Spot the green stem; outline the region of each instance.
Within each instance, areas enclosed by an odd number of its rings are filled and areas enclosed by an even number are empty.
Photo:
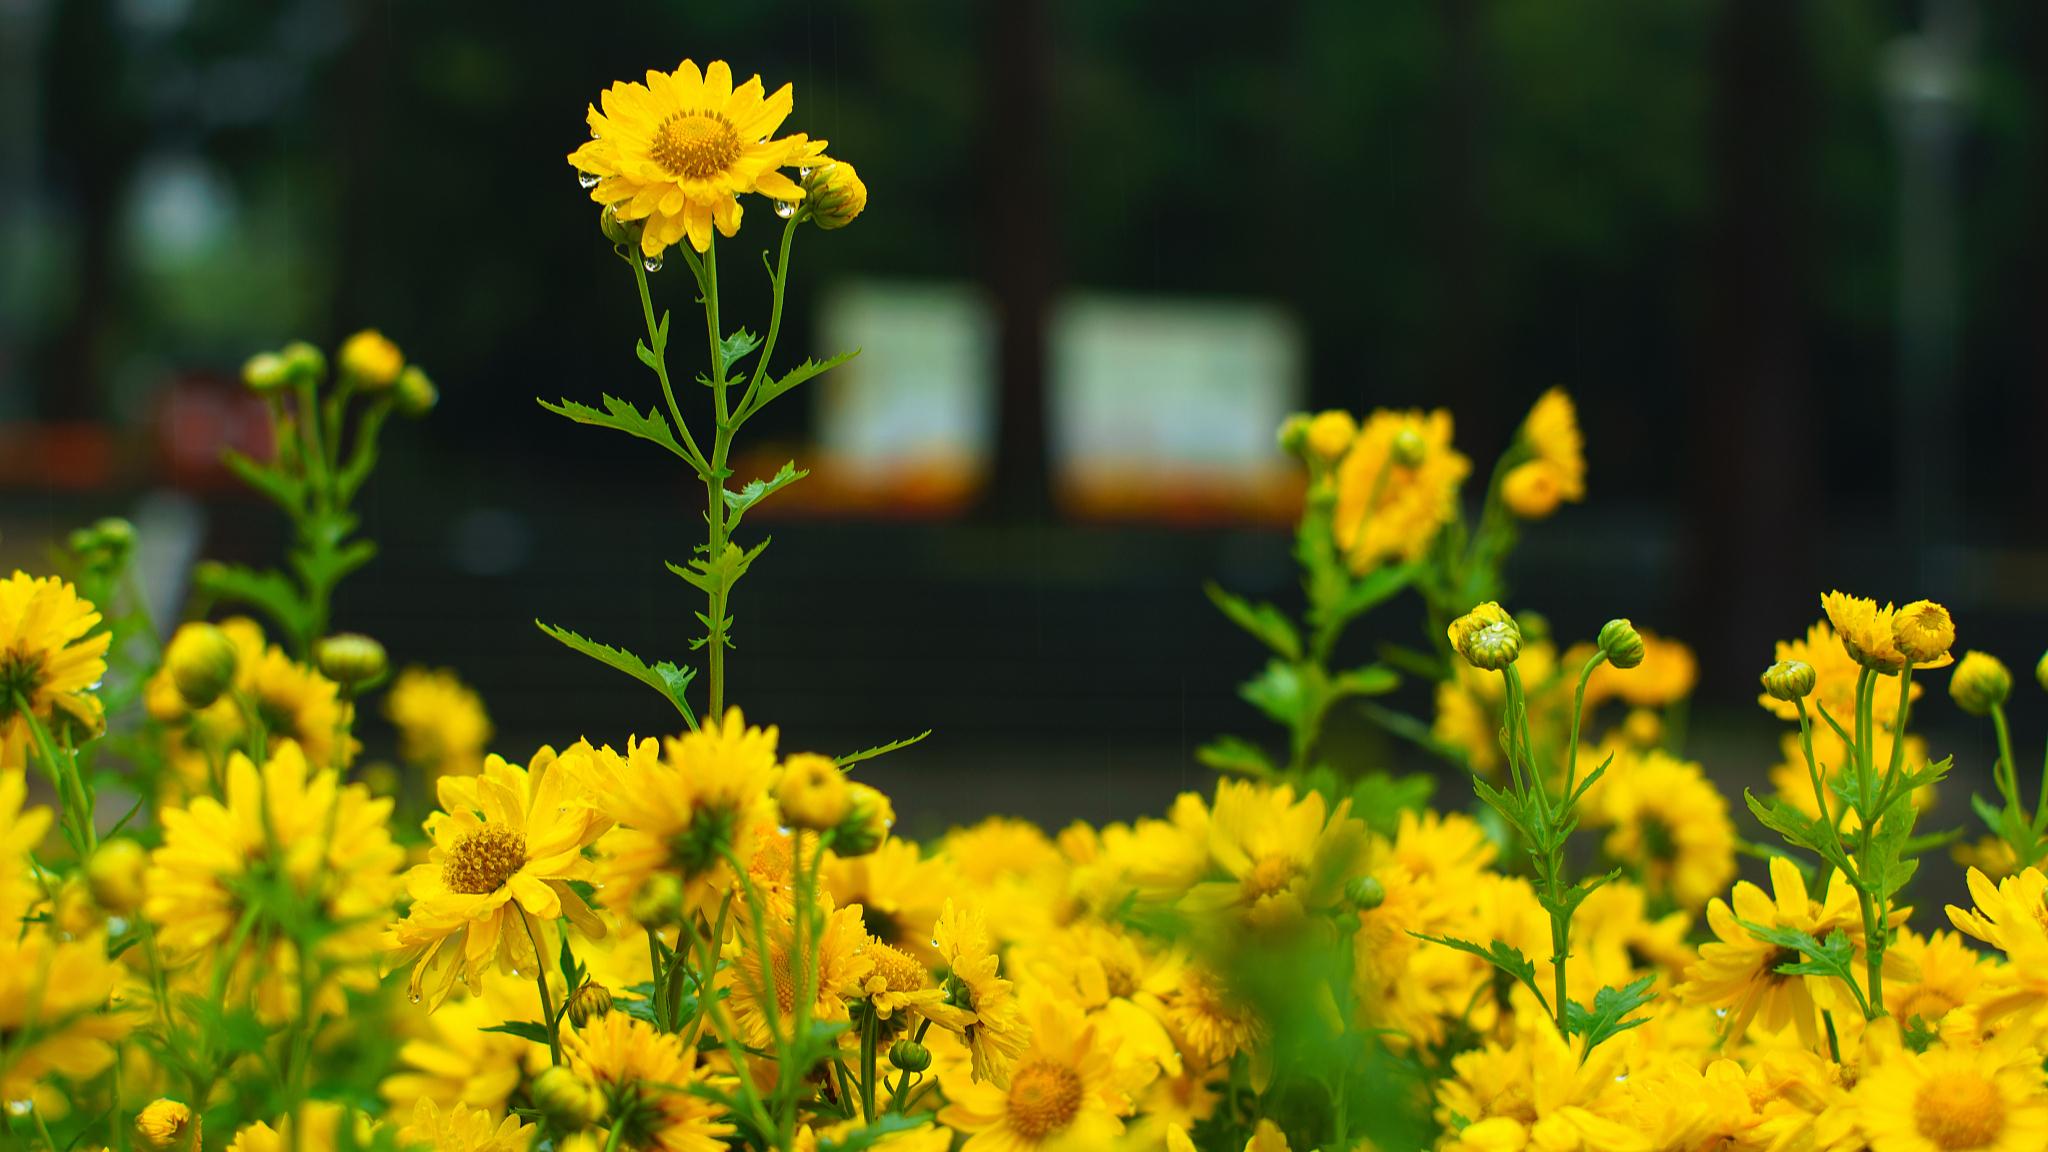
[[[547,982],[547,964],[545,960],[545,951],[541,945],[531,916],[515,904],[510,910],[520,918],[532,944],[535,958],[534,973],[542,1009],[553,1064],[558,1066],[563,1062],[559,1036],[559,1020],[556,1014]]]
[[[877,1054],[879,1022],[871,1008],[863,1014],[861,1038],[861,1084],[863,1120],[872,1124],[876,1115]]]
[[[38,756],[43,760],[63,801],[63,823],[74,851],[82,862],[98,846],[92,796],[80,773],[74,756],[60,752],[23,694],[18,690],[13,693],[13,706],[28,728]]]
[[[629,254],[628,261],[634,272],[648,334],[649,349],[654,353],[653,369],[657,376],[671,417],[684,444],[688,461],[701,473],[708,470],[708,464],[696,443],[675,397],[665,362],[665,333],[655,318],[644,264],[637,251]]]
[[[2012,755],[2008,724],[2001,704],[1993,704],[1991,712],[1999,753],[1994,776],[2009,810],[2016,819],[2024,820],[2026,814],[2019,795],[2016,764]],[[2021,867],[2031,865],[2034,854],[2034,844],[2031,836],[2027,844],[2015,843],[2011,846]]]
[[[793,239],[800,221],[800,216],[793,216],[785,223],[777,265],[771,274],[772,304],[770,323],[754,370],[737,407],[736,425],[742,423],[758,410],[754,402],[761,384],[767,379],[782,323],[787,273]]]
[[[721,723],[725,709],[726,611],[730,585],[723,566],[729,539],[723,484],[735,427],[730,418],[723,346],[720,331],[715,243],[706,249],[698,266],[709,341],[715,419],[714,444],[710,469],[706,472],[708,537],[706,560],[716,574],[707,593],[708,606],[707,663],[708,715],[712,724]]]
[[[1579,747],[1584,695],[1591,675],[1607,658],[1605,651],[1596,651],[1584,666],[1575,691],[1568,757],[1568,769],[1563,795],[1565,803],[1569,804],[1576,781],[1576,763]]]

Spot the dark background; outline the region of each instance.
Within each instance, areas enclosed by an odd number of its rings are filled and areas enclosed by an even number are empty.
[[[1043,819],[1130,817],[1208,780],[1190,750],[1219,731],[1271,735],[1232,691],[1259,656],[1200,596],[1203,578],[1292,603],[1294,579],[1279,526],[1074,522],[1046,496],[1042,322],[1054,293],[1076,288],[1273,300],[1302,321],[1316,406],[1449,405],[1481,473],[1540,390],[1561,383],[1578,398],[1589,442],[1591,498],[1536,529],[1514,563],[1515,607],[1541,607],[1568,638],[1618,613],[1695,643],[1705,662],[1692,748],[1731,790],[1775,759],[1778,725],[1750,703],[1773,640],[1802,632],[1826,588],[1950,604],[1963,637],[2014,665],[2021,748],[2048,724],[2029,673],[2048,636],[2041,441],[2048,428],[2048,222],[2038,210],[2048,155],[2048,13],[2035,5],[1762,0],[1267,0],[1259,5],[1048,0],[596,5],[207,0],[19,0],[0,9],[0,417],[17,460],[0,462],[0,558],[42,568],[45,543],[88,517],[162,501],[166,389],[225,386],[249,351],[379,325],[436,376],[443,404],[426,424],[396,426],[362,509],[384,555],[342,591],[338,621],[384,638],[398,661],[455,665],[484,692],[510,757],[581,734],[612,741],[674,721],[652,694],[555,646],[528,623],[538,615],[657,656],[683,657],[698,601],[661,568],[698,533],[701,491],[666,459],[547,416],[532,396],[646,395],[635,301],[564,161],[600,88],[692,55],[797,86],[791,129],[825,137],[861,170],[874,199],[855,227],[802,239],[784,349],[809,352],[816,292],[851,275],[978,282],[998,306],[1003,416],[994,482],[972,514],[938,520],[749,518],[776,542],[739,593],[731,695],[797,747],[842,751],[933,727],[936,736],[872,769],[913,825],[1007,809]],[[200,489],[204,554],[262,564],[283,542],[275,510],[224,490]],[[1925,724],[1971,785],[1986,788],[1989,737],[1943,701],[1938,673]],[[802,438],[809,408],[788,401],[764,418],[764,436]],[[1406,602],[1375,618],[1381,636],[1415,637],[1419,614]],[[758,203],[727,267],[770,241]],[[1415,757],[1355,730],[1344,741],[1389,764]],[[682,313],[687,277],[675,262],[655,290]]]

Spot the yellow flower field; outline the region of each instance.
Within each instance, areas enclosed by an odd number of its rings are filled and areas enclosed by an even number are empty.
[[[658,694],[675,712],[667,732],[584,734],[577,715],[550,716],[555,744],[509,749],[458,670],[392,667],[379,642],[336,626],[333,591],[375,555],[355,500],[373,477],[388,416],[428,419],[438,395],[425,370],[379,332],[255,354],[243,378],[271,413],[274,454],[228,466],[292,525],[288,556],[272,571],[203,563],[204,610],[159,628],[133,602],[129,527],[114,520],[78,530],[60,573],[13,572],[0,589],[0,1141],[15,1149],[789,1152],[1279,1152],[2031,1152],[2048,1147],[2048,782],[2022,778],[2004,711],[2014,678],[1938,601],[1884,602],[1829,588],[1787,592],[1777,650],[1756,653],[1758,724],[1783,749],[1767,794],[1735,791],[1684,750],[1685,709],[1701,671],[1691,648],[1616,617],[1590,636],[1557,635],[1503,578],[1514,544],[1562,506],[1598,496],[1571,396],[1542,392],[1504,446],[1461,443],[1449,410],[1300,413],[1276,432],[1305,479],[1293,544],[1304,596],[1294,609],[1207,589],[1262,661],[1241,693],[1279,732],[1218,739],[1197,753],[1218,779],[1133,822],[1046,829],[999,814],[918,843],[862,768],[920,736],[849,754],[787,746],[773,699],[730,699],[734,587],[772,554],[745,514],[806,474],[737,475],[735,447],[752,416],[850,356],[791,361],[778,345],[795,240],[857,224],[869,189],[820,139],[778,132],[798,113],[793,88],[688,60],[599,93],[569,160],[639,301],[641,385],[629,395],[541,400],[547,411],[671,457],[704,502],[677,516],[703,543],[676,565],[702,635],[666,659],[657,633],[594,640],[551,621],[546,634]],[[1912,727],[1920,708],[1953,708],[1991,722],[1997,791],[1955,852],[1974,865],[1956,905],[1915,883],[1919,861],[1955,838],[1919,821],[1951,763]],[[753,210],[775,229],[762,334],[723,312],[719,257]],[[1328,722],[1357,711],[1444,762],[1457,789],[1333,754]],[[355,724],[366,707],[399,729],[398,766],[363,762]],[[690,274],[669,301],[703,310],[672,330],[649,277],[672,261]],[[1359,666],[1342,666],[1339,640],[1414,636]],[[1423,716],[1379,703],[1403,683],[1421,688]]]

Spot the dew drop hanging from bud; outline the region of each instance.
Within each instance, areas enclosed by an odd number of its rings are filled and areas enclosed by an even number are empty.
[[[775,208],[776,214],[783,219],[793,218],[797,210],[797,203],[789,201],[777,201]]]
[[[813,169],[806,167],[799,168],[799,176],[800,180],[806,180],[811,176]]]
[[[651,272],[659,272],[663,266],[663,258],[659,255],[645,256],[643,260],[643,265],[646,271]]]
[[[577,180],[580,187],[587,190],[596,186],[600,181],[601,177],[592,173],[578,171]]]

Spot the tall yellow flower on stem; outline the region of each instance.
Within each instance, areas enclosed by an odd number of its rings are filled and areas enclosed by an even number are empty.
[[[1358,432],[1337,469],[1333,528],[1336,541],[1354,571],[1364,573],[1390,561],[1403,562],[1419,559],[1443,525],[1455,515],[1457,490],[1470,470],[1470,460],[1451,447],[1452,419],[1448,411],[1384,411],[1375,411]]]
[[[755,192],[786,203],[802,200],[805,191],[780,171],[816,151],[804,135],[771,139],[793,107],[793,89],[787,83],[768,96],[758,75],[735,87],[728,63],[714,60],[702,70],[687,58],[671,73],[648,71],[645,83],[615,82],[586,114],[593,137],[567,157],[595,202],[612,208],[619,221],[643,221],[639,244],[646,257],[655,257],[686,236],[696,252],[708,251],[713,227],[728,238],[737,232],[743,212],[737,196]]]
[[[0,584],[0,772],[24,769],[31,740],[30,715],[47,727],[62,719],[94,732],[104,726],[102,705],[89,689],[105,674],[110,632],[88,635],[100,623],[100,613],[69,584],[54,577],[34,578],[18,570]]]
[[[565,916],[587,936],[602,937],[607,929],[569,883],[590,878],[593,868],[582,852],[608,825],[584,800],[574,759],[589,755],[577,748],[561,760],[544,748],[526,770],[492,755],[479,777],[442,777],[438,790],[443,810],[429,817],[426,826],[434,844],[427,862],[412,869],[406,881],[414,902],[406,918],[393,926],[387,943],[396,951],[391,964],[413,963],[409,992],[416,1001],[427,995],[437,1007],[460,977],[475,994],[487,967],[545,978],[537,950],[544,923]]]
[[[690,1091],[694,1087],[730,1087],[712,1078],[698,1061],[697,1050],[685,1047],[680,1036],[660,1033],[645,1022],[616,1011],[564,1036],[564,1049],[568,1068],[598,1086],[606,1101],[605,1127],[615,1129],[610,1147],[667,1152],[723,1152],[728,1147],[723,1138],[737,1132],[734,1124],[720,1118],[719,1106]]]

